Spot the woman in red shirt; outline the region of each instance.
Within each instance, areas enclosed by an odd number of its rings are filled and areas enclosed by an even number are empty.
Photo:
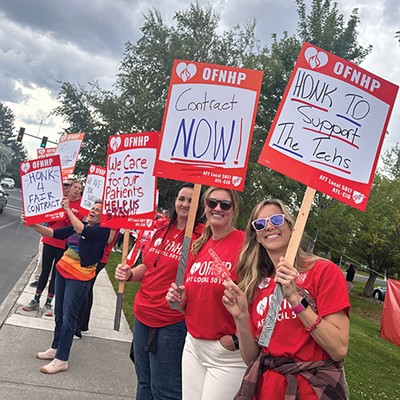
[[[122,281],[141,281],[141,286],[135,298],[134,307],[135,322],[133,332],[133,355],[137,379],[137,387],[136,400],[143,400],[160,399],[178,400],[182,399],[181,386],[181,357],[186,334],[186,326],[183,315],[178,310],[172,310],[165,300],[165,294],[171,283],[176,277],[192,197],[194,189],[194,183],[186,183],[181,186],[175,199],[174,208],[170,221],[156,231],[143,253],[143,263],[131,270],[129,265],[118,265],[115,272],[116,279]],[[198,222],[202,213],[198,210],[195,223],[193,238],[198,238],[203,230],[204,224]]]
[[[345,279],[339,267],[327,260],[306,252],[299,248],[293,266],[284,259],[294,225],[294,221],[283,204],[278,200],[264,200],[254,208],[246,229],[246,237],[238,267],[239,285],[235,285],[230,279],[226,281],[223,302],[236,321],[240,346],[244,361],[251,366],[242,385],[242,389],[255,388],[255,397],[247,393],[239,399],[264,399],[285,400],[285,396],[310,400],[323,399],[341,400],[347,398],[347,387],[344,377],[342,361],[348,351],[349,337],[349,299]],[[261,334],[271,303],[271,299],[275,288],[278,283],[282,286],[283,297],[269,344],[262,347],[262,353],[257,342]],[[258,358],[261,364],[253,363]]]
[[[238,388],[245,369],[245,365],[238,350],[235,333],[236,329],[234,320],[222,303],[224,289],[222,277],[215,270],[215,258],[219,259],[216,265],[223,264],[225,268],[225,273],[230,274],[232,280],[236,280],[236,266],[244,238],[244,232],[235,229],[234,224],[239,210],[238,205],[238,199],[236,193],[230,190],[214,187],[210,187],[204,194],[204,203],[207,222],[202,235],[193,245],[186,270],[184,284],[178,288],[176,284],[172,285],[166,297],[168,302],[178,302],[180,310],[185,313],[185,318],[188,331],[182,359],[183,395],[183,400],[230,400]]]

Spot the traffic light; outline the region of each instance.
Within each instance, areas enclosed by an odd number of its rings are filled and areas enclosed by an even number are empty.
[[[20,127],[18,135],[16,140],[19,142],[22,142],[23,136],[25,132],[25,128],[24,127]]]
[[[40,145],[40,147],[45,148],[47,143],[48,137],[44,136],[43,135],[42,141]]]

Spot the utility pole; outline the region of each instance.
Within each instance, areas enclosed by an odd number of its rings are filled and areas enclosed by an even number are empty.
[[[39,136],[39,135],[43,122],[43,118],[40,122],[38,131],[37,136],[38,138]]]

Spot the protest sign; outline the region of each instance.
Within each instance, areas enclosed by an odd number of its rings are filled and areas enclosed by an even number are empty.
[[[125,228],[121,262],[124,266],[127,260],[129,237],[129,229],[137,229],[142,230],[153,229],[156,206],[156,188],[157,182],[153,173],[155,160],[160,136],[159,132],[142,133],[118,135],[109,137],[106,167],[106,173],[101,220],[100,224],[114,229]],[[122,311],[123,295],[125,282],[119,281],[114,322],[114,330],[119,330]]]
[[[66,134],[61,136],[55,153],[60,155],[62,168],[63,180],[66,180],[70,177],[68,176],[73,174],[80,150],[81,145],[84,138],[84,133],[80,132],[82,133]]]
[[[162,138],[154,172],[156,176],[243,191],[252,136],[263,72],[217,65],[187,61],[175,60],[173,68],[162,128]]]
[[[87,216],[95,201],[99,199],[102,200],[105,181],[106,169],[103,167],[91,164],[89,168],[82,197],[80,206],[83,214]]]
[[[398,89],[397,86],[347,61],[305,42],[300,54],[259,159],[259,163],[277,171],[358,209],[365,211],[380,151]]]
[[[159,132],[149,132],[145,133],[129,134],[111,136],[109,139],[106,168],[106,174],[103,201],[103,209],[101,219],[101,226],[106,226],[111,228],[146,229],[152,229],[154,225],[156,181],[153,172],[157,149],[159,142]]]
[[[37,157],[38,159],[50,156],[51,155],[55,155],[56,153],[56,147],[52,147],[54,148],[38,148],[37,151]]]
[[[60,157],[55,155],[41,159],[26,161],[20,163],[20,170],[22,197],[23,208],[27,226],[37,223],[50,222],[64,218],[65,213],[61,205],[61,200],[63,196],[63,189]]]

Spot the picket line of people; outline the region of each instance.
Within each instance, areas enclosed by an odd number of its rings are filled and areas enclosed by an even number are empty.
[[[284,205],[278,200],[265,200],[254,207],[245,232],[236,229],[235,221],[239,211],[238,197],[235,191],[214,187],[207,188],[199,205],[183,282],[179,287],[175,283],[194,186],[189,182],[181,186],[175,198],[170,219],[164,219],[142,250],[142,262],[134,267],[118,264],[115,273],[116,280],[142,282],[134,303],[135,319],[131,351],[138,382],[136,396],[138,400],[165,399],[204,400],[286,398],[319,399],[347,399],[348,395],[343,368],[343,360],[348,350],[349,334],[349,300],[346,282],[339,268],[331,262],[298,249],[293,266],[284,259],[294,225],[293,219]],[[71,225],[54,226],[30,225],[43,236],[44,250],[48,239],[66,241],[67,248],[54,263],[56,270],[56,323],[52,345],[47,351],[37,353],[37,358],[51,361],[40,371],[50,374],[66,371],[74,334],[88,329],[88,319],[83,304],[118,237],[118,233],[100,227],[101,203],[94,205],[85,223],[75,214],[72,206],[76,201],[70,186],[68,196],[61,201]],[[259,345],[258,340],[268,313],[276,284],[281,285],[284,297],[270,342],[265,346]],[[43,286],[42,282],[33,300],[37,310]],[[221,276],[221,264],[226,275]],[[205,217],[204,223],[200,222],[201,216]],[[170,308],[177,303],[177,309]]]
[[[131,270],[128,265],[116,267],[116,279],[142,281],[142,285],[134,306],[135,319],[132,355],[138,379],[137,399],[181,399],[185,400],[272,399],[348,399],[348,393],[343,367],[343,359],[347,353],[349,340],[349,299],[345,280],[338,266],[329,261],[306,252],[300,246],[293,266],[284,259],[294,225],[293,218],[280,200],[263,200],[253,210],[245,232],[235,229],[234,222],[239,210],[236,192],[211,186],[205,193],[201,203],[205,210],[206,224],[200,237],[192,243],[183,284],[179,286],[172,282],[164,299],[171,304],[178,303],[178,310],[184,315],[187,331],[180,361],[168,356],[168,362],[156,356],[166,346],[174,347],[174,337],[158,342],[158,328],[152,318],[165,304],[156,302],[153,308],[153,296],[159,296],[166,283],[152,282],[158,290],[150,291],[146,280],[156,265],[149,256],[144,255],[144,264]],[[270,343],[266,346],[259,345],[258,340],[268,312],[276,284],[282,285],[284,297]],[[159,382],[177,382],[177,364],[182,370],[182,393],[160,390]],[[148,309],[146,331],[142,330],[140,305],[141,291],[145,292]],[[212,269],[216,258],[225,265],[229,278],[225,279]],[[155,251],[163,242],[157,234],[149,249]]]

